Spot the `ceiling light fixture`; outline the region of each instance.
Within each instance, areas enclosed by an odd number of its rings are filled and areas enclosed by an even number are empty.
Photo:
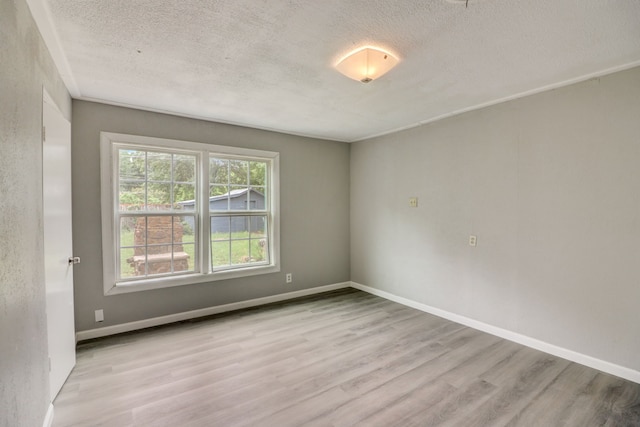
[[[335,66],[336,69],[346,76],[360,82],[367,83],[382,76],[394,67],[399,62],[398,58],[386,51],[376,47],[366,46],[357,49],[351,52],[339,61]]]

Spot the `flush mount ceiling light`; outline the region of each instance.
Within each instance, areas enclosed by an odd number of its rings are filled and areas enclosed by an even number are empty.
[[[366,83],[382,76],[394,67],[399,61],[397,57],[382,49],[375,47],[366,46],[355,50],[351,52],[339,61],[335,66],[336,69],[346,76],[355,80]]]

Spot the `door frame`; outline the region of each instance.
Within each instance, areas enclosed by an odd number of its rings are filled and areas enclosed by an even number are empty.
[[[68,262],[69,257],[73,257],[72,236],[62,239],[51,234],[51,229],[47,229],[47,224],[51,219],[64,218],[65,228],[67,217],[69,230],[71,234],[71,123],[63,115],[60,109],[48,92],[43,87],[42,104],[42,171],[43,177],[42,194],[44,270],[47,318],[47,349],[49,360],[49,378],[50,398],[52,403],[75,365],[75,343],[73,276],[73,264]],[[50,126],[51,144],[57,138],[55,148],[64,147],[63,164],[68,166],[68,171],[59,171],[62,181],[68,181],[69,186],[62,197],[56,196],[64,207],[61,215],[56,206],[52,210],[51,198],[47,204],[47,191],[53,188],[46,188],[50,180],[45,174],[49,169],[54,170],[48,162],[53,162],[56,156],[45,156],[47,138],[45,124],[54,122],[54,126]],[[63,244],[65,253],[54,252],[51,246],[54,241],[57,245]],[[63,176],[66,172],[69,176]]]

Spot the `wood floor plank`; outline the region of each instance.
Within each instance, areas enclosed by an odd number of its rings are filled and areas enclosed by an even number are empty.
[[[78,346],[77,364],[55,401],[54,427],[151,427],[174,426],[194,427],[303,426],[307,427],[388,426],[640,426],[640,385],[576,364],[356,290],[341,290],[85,342]]]
[[[582,410],[570,411],[567,418],[567,425],[590,425],[635,427],[640,426],[640,384],[632,388],[628,381],[603,373],[598,373],[586,387],[580,389],[578,398],[573,406],[582,408]]]
[[[356,424],[371,427],[408,426],[411,418],[421,411],[427,410],[456,393],[456,388],[445,382],[438,380],[434,380],[422,387],[418,387],[411,392],[406,394],[401,398],[388,405],[375,408],[378,410],[361,421]]]
[[[536,351],[536,358],[530,363],[513,368],[509,379],[502,384],[499,392],[495,396],[480,407],[472,414],[466,417],[465,424],[470,427],[476,426],[480,427],[490,425],[505,425],[533,399],[537,396],[569,365],[568,361],[544,354]]]
[[[403,420],[403,425],[408,426],[424,426],[422,425],[445,427],[452,427],[460,424],[460,419],[467,419],[475,413],[478,408],[494,396],[498,388],[495,386],[483,380],[477,380],[468,383],[466,387],[457,390],[457,392],[451,394],[441,401],[434,405],[420,408],[417,404]]]
[[[485,334],[480,334],[473,331],[464,329],[453,335],[459,338],[455,340],[445,340],[445,344],[451,342],[456,344],[456,348],[451,350],[438,342],[437,352],[432,357],[424,356],[417,358],[412,357],[406,358],[401,358],[376,370],[347,381],[342,384],[342,388],[348,390],[353,394],[366,392],[381,385],[397,376],[407,374],[415,378],[422,378],[435,379],[462,363],[473,359],[487,347],[496,342],[498,338]],[[473,340],[466,340],[467,335],[472,331]],[[464,340],[466,345],[457,345]]]
[[[568,367],[559,374],[546,389],[545,389],[521,411],[506,425],[510,427],[536,425],[551,425],[555,424],[563,425],[572,411],[585,411],[575,406],[580,392],[590,384],[598,373],[594,370],[588,370],[572,362]]]

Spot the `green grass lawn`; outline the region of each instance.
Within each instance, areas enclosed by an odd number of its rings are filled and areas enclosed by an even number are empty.
[[[211,233],[211,247],[212,267],[215,268],[224,266],[245,264],[253,262],[261,262],[265,260],[266,250],[260,247],[260,240],[265,236],[257,235],[254,232],[250,237],[248,232],[239,232],[230,234],[220,233]],[[133,230],[121,232],[120,272],[123,278],[134,276],[134,270],[126,260],[134,255],[134,248],[128,247],[134,245],[134,235]],[[194,235],[184,233],[182,243],[183,251],[189,255],[188,265],[190,270],[194,270],[195,252]]]
[[[225,233],[211,233],[211,244],[212,268],[233,264],[242,264],[252,262],[260,262],[264,260],[265,256],[264,252],[259,243],[264,236],[254,234],[250,237],[248,232],[237,232],[230,235]]]

